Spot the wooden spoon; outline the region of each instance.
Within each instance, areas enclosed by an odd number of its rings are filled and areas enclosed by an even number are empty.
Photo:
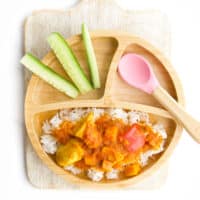
[[[163,89],[160,85],[154,74],[150,64],[148,61],[141,56],[137,54],[129,53],[130,54],[125,54],[121,59],[118,66],[118,71],[123,80],[128,83],[128,84],[154,96],[159,102],[162,105],[173,115],[176,120],[180,122],[191,136],[199,143],[200,143],[200,123],[191,116]]]

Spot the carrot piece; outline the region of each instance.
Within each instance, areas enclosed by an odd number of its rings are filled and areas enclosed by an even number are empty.
[[[102,142],[102,138],[101,134],[97,129],[96,125],[93,123],[89,123],[87,126],[83,139],[85,143],[88,147],[92,149],[97,148],[100,146],[101,146]]]
[[[113,163],[109,161],[105,160],[103,160],[102,165],[103,170],[106,171],[111,171],[112,169]]]
[[[137,163],[129,165],[126,167],[125,168],[124,173],[126,177],[129,177],[134,176],[138,174],[139,174],[139,173],[141,170],[141,166]]]
[[[104,143],[108,145],[114,143],[118,142],[117,141],[118,132],[118,128],[115,126],[110,126],[112,127],[108,127],[105,131],[104,138]]]
[[[84,160],[85,164],[91,166],[96,166],[99,162],[97,158],[95,153],[91,154],[85,155]]]
[[[124,158],[124,157],[123,153],[116,149],[109,147],[103,147],[102,152],[101,151],[103,159],[106,160],[107,160],[113,163],[114,164],[123,160]]]
[[[163,140],[161,136],[155,133],[151,132],[146,136],[146,141],[149,145],[155,149],[159,149],[161,144]]]

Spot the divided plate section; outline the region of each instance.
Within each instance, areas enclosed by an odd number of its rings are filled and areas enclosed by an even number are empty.
[[[164,65],[165,59],[161,60],[158,58],[160,53],[156,52],[151,46],[144,41],[138,38],[131,38],[132,42],[130,43],[124,43],[123,38],[119,38],[119,46],[111,64],[110,70],[107,81],[106,88],[106,93],[105,98],[109,101],[116,101],[133,102],[137,104],[147,105],[160,108],[163,108],[151,95],[147,94],[140,90],[130,86],[122,80],[117,71],[118,64],[122,56],[128,53],[135,53],[140,55],[146,59],[151,65],[156,76],[162,87],[166,89],[166,90],[174,99],[178,100],[176,91],[174,83],[177,80],[173,79],[174,75],[171,65]]]
[[[93,90],[84,95],[80,95],[76,100],[96,100],[102,98],[104,93],[105,85],[106,80],[110,64],[114,53],[117,47],[117,40],[111,37],[98,37],[92,39],[92,40],[99,69],[101,84],[101,88]],[[46,104],[62,102],[67,101],[73,101],[73,100],[57,90],[42,80],[34,76],[30,82],[34,81],[32,95],[32,103],[38,105],[42,105]],[[81,66],[84,70],[90,80],[92,78],[89,75],[89,70],[85,51],[84,47],[83,42],[80,36],[72,38],[69,43],[73,50]],[[67,79],[70,80],[70,79],[67,75],[56,57],[51,51],[43,60],[44,63],[52,68]]]
[[[63,176],[63,177],[67,179],[71,179],[73,175],[63,169],[56,164],[54,156],[47,155],[43,150],[41,145],[40,142],[40,137],[42,134],[42,125],[45,120],[49,119],[55,115],[59,110],[51,110],[53,111],[49,111],[38,113],[36,114],[31,117],[32,118],[30,126],[32,126],[32,130],[31,131],[34,136],[35,137],[31,137],[34,145],[35,149],[40,152],[39,155],[46,164],[58,174]],[[163,125],[167,132],[168,136],[167,140],[165,144],[165,150],[167,150],[168,146],[170,143],[173,137],[177,127],[177,124],[171,119],[165,116],[168,116],[164,114],[163,113],[164,116],[160,115],[156,115],[153,113],[149,113],[150,119],[150,120],[153,124],[158,122],[162,124],[164,124]],[[141,174],[136,177],[132,177],[132,178],[119,181],[105,181],[102,183],[112,183],[116,182],[120,184],[126,183],[126,181],[129,181],[137,178],[141,176],[147,171],[157,162],[159,162],[160,157],[164,154],[164,152],[154,156],[151,160],[150,158],[149,164],[145,167],[144,167],[142,172],[141,173]],[[84,181],[90,183],[91,181],[86,178],[85,176],[81,177],[83,182]],[[78,177],[74,176],[72,180],[77,181],[77,183],[80,179]],[[132,107],[128,107],[129,109]]]

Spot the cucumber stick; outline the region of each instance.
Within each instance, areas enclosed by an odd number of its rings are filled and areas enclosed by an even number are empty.
[[[79,63],[72,50],[65,39],[58,33],[52,33],[47,39],[48,42],[52,49],[56,55],[58,59],[62,65],[64,69],[81,93],[85,93],[93,89],[91,84],[89,80],[87,78],[82,68],[81,68]]]
[[[82,26],[82,36],[85,48],[88,61],[90,72],[92,80],[93,86],[95,88],[100,88],[101,84],[100,83],[99,73],[96,59],[95,54],[92,43],[87,26],[83,23]]]
[[[44,64],[38,59],[29,53],[28,53],[21,59],[21,63],[24,65],[31,71],[47,82],[54,87],[69,96],[73,98],[77,97],[79,93],[78,89],[70,82],[58,74],[50,68]]]

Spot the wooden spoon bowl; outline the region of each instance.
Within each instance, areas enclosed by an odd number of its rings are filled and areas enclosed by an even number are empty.
[[[155,74],[163,88],[165,88],[174,99],[182,105],[184,104],[183,92],[177,75],[170,63],[158,50],[142,39],[126,33],[114,31],[98,31],[91,33],[92,40],[94,47],[97,59],[102,87],[92,91],[75,99],[70,98],[58,91],[36,76],[34,74],[29,83],[26,95],[25,106],[25,117],[27,132],[30,140],[37,154],[49,168],[66,179],[82,186],[95,186],[99,187],[111,186],[118,187],[136,183],[155,172],[169,157],[172,151],[177,143],[182,131],[182,127],[177,122],[173,120],[170,114],[151,96],[141,91],[131,87],[122,81],[117,72],[117,67],[121,56],[127,53],[136,53],[145,57],[151,64]],[[168,136],[166,144],[165,151],[154,159],[150,163],[139,175],[125,180],[109,181],[103,181],[98,183],[85,179],[80,178],[71,174],[57,165],[51,157],[43,151],[39,138],[42,133],[41,128],[43,121],[54,115],[58,110],[66,108],[76,108],[78,107],[112,107],[128,109],[132,109],[149,113],[151,120],[161,122],[167,130]],[[87,62],[82,40],[80,35],[76,35],[68,40],[80,63],[88,74]],[[44,57],[43,62],[68,79],[59,62],[53,53],[50,52]]]

